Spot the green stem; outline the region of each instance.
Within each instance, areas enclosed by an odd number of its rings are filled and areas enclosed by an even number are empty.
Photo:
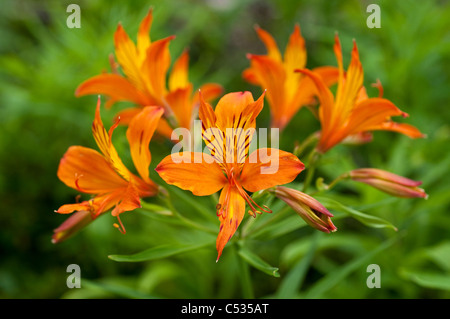
[[[320,158],[320,154],[318,153],[316,149],[313,149],[310,154],[308,158],[307,164],[308,166],[307,175],[305,179],[302,192],[306,192],[308,188],[311,183],[312,179],[313,178],[316,166]]]
[[[350,176],[348,172],[343,174],[342,174],[339,176],[334,180],[330,183],[326,189],[327,190],[328,190],[332,189],[335,185],[341,181],[349,178]]]
[[[245,229],[244,227],[242,234],[242,238],[257,232],[267,226],[279,219],[287,212],[291,209],[290,206],[287,206],[287,205],[275,213],[272,214],[274,214],[272,218],[268,218],[265,222],[259,223],[257,227],[253,229],[249,232],[250,226],[254,223],[249,221],[248,224],[250,225],[244,225]]]
[[[314,132],[314,133],[307,137],[300,145],[295,147],[293,153],[295,155],[298,157],[302,154],[305,149],[311,144],[315,142],[319,139],[319,132]]]
[[[316,195],[316,194],[320,193],[325,190],[328,191],[335,187],[340,181],[347,179],[350,177],[349,172],[342,174],[335,179],[329,184],[328,185],[324,185],[323,189],[321,189],[317,191],[310,194],[312,196]]]

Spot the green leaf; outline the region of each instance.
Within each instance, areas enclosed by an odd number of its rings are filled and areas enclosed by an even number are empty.
[[[346,206],[336,201],[326,197],[317,197],[315,198],[327,208],[331,210],[334,210],[345,213],[367,226],[374,228],[390,228],[397,231],[397,228],[388,221],[379,217],[374,216],[366,214],[352,208]]]
[[[178,244],[170,244],[153,247],[138,253],[131,255],[110,255],[107,257],[114,261],[123,262],[139,262],[159,259],[168,257],[182,253],[198,249],[205,246],[213,244],[209,241],[203,243],[194,245]]]
[[[306,222],[302,219],[296,214],[292,210],[292,215],[287,217],[280,221],[268,225],[261,229],[256,232],[252,233],[250,237],[253,238],[263,238],[267,240],[276,238],[283,235],[300,228],[307,226]]]
[[[400,275],[405,278],[421,286],[426,288],[441,289],[450,291],[450,277],[448,273],[425,272],[423,271],[414,271],[406,269],[400,269]]]
[[[171,216],[174,214],[166,207],[165,207],[155,204],[142,201],[141,202],[142,208],[150,212],[152,212],[158,214],[167,216]]]
[[[384,242],[374,250],[349,262],[343,266],[329,273],[321,279],[309,289],[304,298],[320,298],[322,295],[324,293],[336,285],[343,280],[354,271],[363,265],[365,265],[368,261],[379,253],[385,250],[395,243],[401,236],[397,236]]]
[[[89,289],[98,289],[123,297],[137,299],[158,299],[160,298],[150,295],[144,293],[122,285],[109,283],[100,283],[84,279],[83,278],[82,283],[83,286]]]
[[[300,259],[298,263],[289,271],[284,279],[281,283],[277,292],[276,297],[281,299],[292,298],[300,289],[314,255],[317,249],[317,245],[318,239],[323,233],[316,232],[314,235],[307,253],[304,257]]]
[[[257,269],[269,275],[276,277],[280,277],[279,273],[278,272],[279,268],[274,267],[270,265],[259,257],[243,247],[241,247],[238,252],[239,256],[241,256],[244,260]]]
[[[450,241],[446,241],[441,243],[437,246],[427,249],[426,248],[426,253],[431,260],[432,260],[446,271],[450,271]]]

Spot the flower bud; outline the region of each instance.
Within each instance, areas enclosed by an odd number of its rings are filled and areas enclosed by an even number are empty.
[[[418,187],[423,183],[420,181],[415,181],[380,169],[368,168],[352,170],[349,175],[352,180],[364,183],[372,186],[382,191],[394,196],[400,197],[413,198],[418,197],[427,199],[428,197],[424,190]]]
[[[275,190],[275,195],[286,203],[301,217],[312,227],[324,232],[330,233],[336,231],[337,229],[329,218],[333,216],[322,204],[312,197],[297,190],[281,186],[277,186]]]
[[[90,211],[81,210],[72,214],[69,218],[64,221],[58,228],[54,229],[54,233],[52,237],[52,243],[58,243],[63,241],[67,239],[89,224],[94,220]]]

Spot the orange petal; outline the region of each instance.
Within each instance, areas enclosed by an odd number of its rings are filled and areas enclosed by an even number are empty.
[[[154,9],[150,8],[148,13],[144,19],[142,21],[140,25],[137,37],[137,48],[138,52],[141,62],[144,60],[146,51],[149,46],[150,46],[151,42],[149,34],[153,18],[152,14],[153,10]]]
[[[126,186],[127,182],[118,175],[107,160],[99,153],[92,149],[80,146],[71,146],[64,155],[61,160],[58,169],[57,175],[60,180],[68,186],[82,192],[91,194],[106,193],[122,187]]]
[[[102,75],[95,76],[81,83],[76,90],[75,95],[78,97],[90,94],[104,94],[110,97],[115,101],[130,101],[140,105],[145,105],[152,104],[152,100],[141,92],[126,79],[120,75],[116,74],[100,74]]]
[[[333,95],[326,85],[325,83],[319,75],[307,69],[301,69],[296,71],[306,75],[312,80],[318,92],[318,96],[321,102],[319,113],[322,126],[322,130],[326,130],[330,128],[330,122],[333,111],[334,103],[334,99]],[[322,134],[323,137],[323,131]]]
[[[175,36],[171,36],[152,43],[147,50],[145,60],[142,67],[142,71],[147,75],[146,82],[147,87],[152,96],[154,96],[157,101],[161,101],[158,105],[163,105],[163,97],[167,94],[166,83],[166,78],[168,69],[170,65],[170,54],[168,46],[171,40],[175,38]]]
[[[335,104],[332,115],[331,125],[342,123],[349,117],[355,105],[355,102],[359,92],[363,84],[363,71],[361,61],[360,63],[356,42],[354,42],[351,61],[345,77],[345,81],[340,81],[338,87]]]
[[[174,185],[185,190],[191,191],[194,195],[201,196],[210,195],[220,190],[227,182],[227,180],[220,167],[211,156],[203,153],[183,152],[185,153],[173,154],[168,156],[161,161],[155,169],[163,180],[167,183]]]
[[[186,49],[174,64],[169,78],[169,90],[174,91],[178,89],[187,87],[190,83],[188,80],[188,71],[189,55]]]
[[[281,60],[281,55],[275,40],[274,39],[269,33],[258,26],[256,26],[255,29],[259,37],[262,41],[266,47],[268,52],[268,57],[280,62]]]
[[[252,68],[247,68],[242,72],[242,76],[244,80],[245,80],[251,84],[255,85],[259,85],[259,81],[257,76]]]
[[[109,193],[97,196],[92,199],[84,201],[80,203],[62,205],[56,212],[62,214],[67,214],[71,213],[75,211],[88,211],[95,217],[109,210],[113,206],[119,202],[120,198],[127,186],[126,184],[124,187],[115,189],[115,190]]]
[[[422,138],[426,137],[426,135],[422,133],[415,127],[409,124],[403,123],[398,123],[391,121],[386,121],[378,125],[372,126],[367,130],[387,130],[397,132],[405,135],[411,138]]]
[[[203,95],[201,91],[199,91],[199,98],[200,102],[199,111],[199,118],[202,122],[202,129],[204,130],[208,129],[212,127],[215,127],[217,119],[214,111],[210,104],[206,102],[203,98]]]
[[[133,183],[128,183],[128,186],[121,195],[120,201],[112,211],[111,214],[115,217],[124,212],[133,210],[141,207],[139,195],[137,190]]]
[[[244,92],[235,92],[224,95],[219,101],[216,107],[215,112],[217,119],[216,125],[224,131],[228,128],[234,128],[239,127],[245,129],[251,127],[255,128],[255,119],[261,111],[263,107],[263,101],[265,93],[263,93],[259,99],[255,102],[251,93],[251,92],[246,91]]]
[[[95,117],[92,127],[93,135],[99,148],[103,154],[105,158],[120,175],[129,182],[131,173],[129,171],[124,165],[117,153],[116,149],[112,143],[112,134],[114,130],[118,125],[117,121],[110,129],[108,133],[104,127],[104,126],[100,116],[100,97],[98,100]]]
[[[406,117],[406,114],[396,107],[393,103],[386,99],[380,98],[371,98],[363,101],[356,105],[349,119],[345,129],[345,135],[355,134],[362,131],[367,131],[370,127],[379,125],[385,122],[389,117],[402,115]]]
[[[129,125],[129,124],[134,117],[141,112],[143,108],[139,107],[140,108],[128,108],[121,111],[117,113],[114,120],[117,122],[118,120],[120,125]],[[173,130],[166,120],[167,119],[161,118],[158,122],[156,131],[163,136],[169,138],[167,139],[171,139],[171,135]]]
[[[304,68],[306,64],[306,60],[307,56],[306,57],[305,41],[300,32],[300,28],[298,24],[294,27],[294,31],[291,35],[284,54],[284,63],[286,70],[288,73],[288,78],[290,74],[295,75],[294,70],[296,69],[300,69]]]
[[[193,109],[193,105],[191,101],[192,84],[188,83],[188,86],[183,88],[179,88],[174,91],[172,91],[166,95],[166,102],[170,107],[174,114],[176,118],[178,123],[178,127],[190,128],[193,115],[192,113]]]
[[[282,64],[264,56],[248,55],[251,60],[251,68],[262,89],[267,89],[267,99],[271,110],[273,123],[276,123],[271,127],[280,127],[279,123],[286,122],[283,119],[286,113],[286,95],[285,91],[286,73]]]
[[[321,66],[323,67],[319,67],[312,69],[312,72],[319,75],[327,87],[329,87],[337,83],[338,82],[339,72],[338,68],[331,66]]]
[[[115,49],[116,57],[124,72],[134,86],[139,90],[143,92],[147,91],[144,79],[142,76],[141,67],[135,44],[131,40],[120,24],[119,25],[114,36]]]
[[[114,122],[118,122],[120,126],[121,125],[125,125],[128,126],[131,121],[135,116],[141,112],[143,108],[141,107],[133,107],[131,108],[127,108],[117,113],[114,119]]]
[[[149,106],[142,109],[142,111],[133,118],[127,130],[127,138],[130,146],[130,150],[133,162],[139,174],[146,183],[153,184],[149,177],[149,167],[151,160],[151,154],[149,148],[150,141],[157,127],[159,120],[164,112],[162,108]]]
[[[220,223],[220,230],[216,242],[216,246],[218,254],[217,260],[219,259],[225,246],[234,234],[239,226],[244,216],[245,212],[245,201],[239,193],[236,188],[231,186],[227,184],[222,191],[220,196],[219,201],[218,207],[222,212],[219,217]]]
[[[264,148],[253,151],[247,159],[243,167],[240,180],[242,186],[250,192],[254,192],[276,186],[292,182],[304,168],[304,164],[293,154],[280,150],[269,148],[270,149]]]
[[[173,130],[171,126],[170,126],[165,118],[161,118],[158,123],[157,130],[156,128],[157,133],[168,138],[169,139],[171,139],[172,134]]]
[[[220,96],[223,92],[223,88],[221,85],[214,83],[206,83],[200,87],[199,91],[195,92],[193,99],[193,103],[195,104],[199,103],[199,92],[201,92],[203,99],[205,102],[209,102],[215,99]]]

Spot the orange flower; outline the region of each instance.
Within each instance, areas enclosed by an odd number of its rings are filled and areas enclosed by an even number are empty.
[[[293,72],[297,69],[301,69],[305,67],[307,57],[304,38],[301,35],[299,25],[296,25],[287,45],[283,59],[274,38],[266,31],[256,26],[256,31],[259,37],[266,46],[268,53],[267,55],[258,55],[248,54],[247,56],[251,62],[251,66],[243,72],[244,79],[253,84],[258,85],[267,90],[267,98],[271,110],[272,120],[271,127],[276,127],[282,130],[288,123],[298,110],[304,105],[312,104],[314,101],[314,96],[317,92],[313,82],[308,78],[299,73]],[[329,85],[334,84],[337,80],[338,73],[337,68],[325,66],[312,70]]]
[[[200,97],[199,117],[202,122],[203,139],[212,154],[192,152],[184,152],[168,156],[159,163],[156,170],[159,174],[168,184],[172,184],[189,191],[198,196],[212,195],[222,189],[216,213],[220,221],[220,229],[216,244],[219,258],[225,245],[235,233],[244,216],[246,202],[250,208],[249,213],[254,216],[261,211],[271,212],[265,205],[263,209],[253,201],[246,191],[254,192],[290,182],[305,168],[303,164],[294,154],[275,149],[257,149],[248,156],[249,148],[256,124],[255,119],[262,109],[263,105],[264,94],[255,102],[250,92],[237,92],[227,94],[220,99],[215,110]]]
[[[158,187],[149,177],[149,167],[151,156],[148,146],[159,120],[163,113],[163,109],[156,107],[145,107],[131,121],[127,131],[127,137],[130,147],[132,160],[140,177],[130,172],[122,162],[111,140],[113,131],[118,126],[117,121],[107,132],[103,125],[100,115],[100,99],[99,99],[92,128],[94,138],[102,154],[90,148],[79,146],[71,146],[61,159],[57,174],[60,180],[69,186],[83,193],[94,195],[92,199],[79,203],[62,205],[56,212],[66,214],[77,211],[76,217],[72,216],[54,232],[53,242],[58,242],[66,238],[79,228],[85,225],[103,213],[114,207],[112,215],[117,217],[122,230],[115,224],[123,233],[124,229],[118,214],[141,207],[140,198],[157,195]]]
[[[116,56],[125,76],[120,75],[112,62],[114,73],[106,73],[92,77],[81,84],[77,89],[75,95],[80,96],[91,94],[104,94],[110,97],[107,106],[119,101],[131,101],[139,106],[128,108],[118,113],[121,119],[121,124],[128,124],[135,115],[139,113],[142,107],[151,105],[163,107],[165,112],[165,116],[169,121],[171,125],[165,120],[161,120],[157,128],[158,132],[170,138],[172,131],[171,127],[183,127],[190,128],[193,115],[193,111],[198,104],[198,94],[192,95],[193,86],[188,80],[188,63],[189,57],[186,50],[175,63],[168,79],[168,90],[166,86],[166,78],[170,63],[169,43],[175,37],[172,36],[152,42],[149,37],[149,33],[153,17],[151,8],[148,14],[141,22],[137,37],[137,44],[136,46],[119,23],[114,38]],[[201,89],[207,100],[212,99],[218,96],[222,91],[221,85],[211,83],[203,85]]]
[[[351,61],[346,74],[344,73],[340,41],[336,34],[335,39],[334,51],[337,58],[339,73],[338,87],[335,99],[324,81],[314,73],[306,69],[296,70],[310,77],[313,81],[317,88],[321,104],[319,110],[319,118],[322,126],[321,135],[317,149],[323,153],[327,151],[348,137],[364,133],[375,130],[389,130],[398,132],[413,138],[425,137],[417,128],[410,125],[397,123],[393,122],[390,118],[392,116],[409,116],[394,105],[391,101],[380,97],[376,98],[368,98],[363,85],[363,72],[355,40],[354,43]],[[378,85],[380,89],[380,95],[382,95],[382,90],[381,85]]]

